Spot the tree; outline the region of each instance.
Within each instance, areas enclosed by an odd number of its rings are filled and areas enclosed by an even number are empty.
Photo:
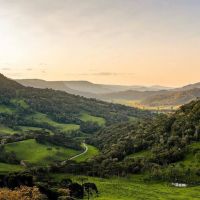
[[[0,199],[3,200],[20,200],[24,199],[29,200],[47,200],[47,197],[45,195],[41,194],[38,188],[34,186],[34,187],[21,186],[20,188],[17,188],[13,190],[8,190],[10,189],[4,188],[0,189]]]

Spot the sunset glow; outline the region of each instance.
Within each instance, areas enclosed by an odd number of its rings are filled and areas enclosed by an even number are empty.
[[[0,72],[12,78],[39,78],[49,80],[88,80],[97,83],[101,83],[135,85],[155,85],[178,86],[199,81],[200,67],[200,60],[199,56],[200,48],[200,1],[196,0],[176,0],[172,1],[148,0],[143,1],[135,0],[110,0],[106,1],[92,0],[57,0],[30,1],[24,0],[0,0]]]

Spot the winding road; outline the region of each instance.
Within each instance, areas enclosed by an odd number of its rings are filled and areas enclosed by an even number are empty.
[[[87,153],[88,149],[88,145],[87,147],[86,143],[82,143],[84,148],[85,148],[84,152],[83,152],[68,159],[68,160],[72,160],[81,156]]]
[[[85,151],[72,157],[67,159],[67,160],[61,162],[61,165],[65,165],[68,160],[73,160],[87,153],[88,149],[88,147],[84,141],[82,144],[85,150],[83,150]]]

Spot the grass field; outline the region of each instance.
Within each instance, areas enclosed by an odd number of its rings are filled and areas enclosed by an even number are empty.
[[[22,169],[24,168],[19,165],[14,165],[2,163],[0,163],[0,175],[1,173],[16,172],[22,170],[24,170]]]
[[[86,113],[83,113],[80,118],[82,121],[86,122],[90,121],[91,122],[95,122],[99,124],[100,126],[104,126],[106,122],[104,118],[100,117],[93,116]]]
[[[56,122],[52,120],[46,115],[41,113],[36,113],[38,114],[35,114],[28,117],[39,123],[46,123],[52,126],[53,126],[59,130],[63,132],[67,132],[75,130],[77,130],[81,127],[79,125],[73,124],[64,124]]]
[[[174,106],[170,105],[162,106],[150,106],[142,104],[140,101],[134,100],[117,99],[116,99],[112,100],[113,103],[117,103],[129,106],[138,108],[148,110],[169,110],[174,109],[172,110],[176,110],[181,106]]]
[[[33,164],[40,165],[46,165],[51,163],[55,161],[61,161],[71,157],[79,153],[80,152],[71,149],[67,149],[62,147],[58,147],[53,145],[45,145],[37,143],[34,139],[28,139],[30,140],[26,140],[9,144],[5,145],[5,148],[7,152],[11,152],[11,151],[15,152],[16,155],[18,159],[23,160],[26,162]]]
[[[200,200],[200,186],[184,188],[179,188],[173,187],[166,183],[158,183],[154,182],[146,183],[142,180],[142,176],[138,175],[139,176],[133,176],[129,178],[116,178],[106,179],[86,177],[84,177],[88,179],[87,181],[96,183],[97,186],[100,193],[99,197],[94,197],[90,199],[98,200]],[[63,179],[61,178],[67,177],[71,178],[75,181],[79,181],[81,177],[77,177],[70,176],[72,177],[62,174],[57,174],[52,177],[58,180]]]
[[[99,150],[95,147],[90,145],[87,145],[88,149],[87,153],[81,156],[76,158],[75,161],[80,162],[86,161],[99,154]]]

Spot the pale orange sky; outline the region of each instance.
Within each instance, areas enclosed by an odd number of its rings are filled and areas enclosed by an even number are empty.
[[[104,1],[94,0],[36,0],[32,1],[22,0],[0,0],[0,72],[12,78],[39,78],[49,80],[86,80],[98,83],[135,85],[154,85],[179,86],[200,81],[200,58],[199,54],[200,50],[200,1],[196,0],[146,0],[142,1],[138,0],[108,0]]]

